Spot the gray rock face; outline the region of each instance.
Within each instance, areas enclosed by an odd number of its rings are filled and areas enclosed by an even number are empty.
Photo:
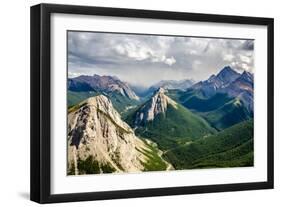
[[[230,83],[237,79],[240,75],[239,73],[238,73],[229,66],[224,67],[218,74],[217,73],[216,79],[220,81],[222,85],[222,86]]]
[[[148,121],[150,121],[154,119],[159,113],[165,113],[167,109],[167,106],[170,105],[174,107],[175,108],[177,108],[177,103],[167,96],[165,94],[165,89],[161,88],[159,88],[151,98],[151,99],[144,104],[138,111],[136,115],[134,125],[137,126],[142,125]]]
[[[79,170],[77,164],[78,160],[86,160],[89,156],[93,157],[95,161],[102,164],[109,165],[117,172],[137,172],[142,171],[144,168],[143,164],[148,158],[136,149],[146,149],[147,147],[143,141],[136,137],[129,125],[122,121],[118,112],[114,109],[110,100],[106,96],[101,95],[87,99],[81,103],[78,108],[75,109],[68,114],[68,168],[75,167],[75,174],[79,174]]]
[[[100,92],[104,92],[108,93],[113,92],[117,92],[126,97],[131,98],[129,99],[139,100],[139,98],[129,86],[126,82],[122,82],[122,81],[115,77],[109,76],[104,76],[94,75],[92,76],[82,75],[80,76],[75,78],[69,79],[68,84],[68,89],[75,91],[85,91],[94,90]]]
[[[241,75],[228,66],[226,66],[216,75],[214,75],[210,76],[210,78],[204,81],[201,81],[192,86],[193,89],[201,90],[206,97],[210,97],[214,95],[216,93],[222,88],[224,88],[229,84],[235,80]]]

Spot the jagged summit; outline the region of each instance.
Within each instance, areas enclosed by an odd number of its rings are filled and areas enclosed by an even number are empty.
[[[155,91],[154,95],[140,108],[136,116],[137,116],[135,120],[135,125],[140,125],[145,123],[145,122],[153,120],[157,115],[161,113],[165,113],[167,109],[168,105],[169,105],[175,108],[176,109],[178,104],[166,95],[165,94],[166,90],[164,88],[160,87],[159,89]]]
[[[213,82],[215,80],[216,76],[214,74],[210,76],[208,80],[207,78],[207,82]]]
[[[192,86],[193,89],[200,90],[206,97],[210,97],[214,95],[220,90],[226,87],[234,81],[241,75],[229,66],[226,66],[220,70],[221,71],[216,74],[218,75],[211,75],[207,80],[198,82]]]
[[[251,72],[244,71],[240,77],[239,78],[244,80],[248,82],[253,82],[253,74],[249,73]]]
[[[241,75],[229,66],[227,66],[225,67],[217,74],[216,78],[220,80],[222,83],[223,84],[227,84],[233,81]]]

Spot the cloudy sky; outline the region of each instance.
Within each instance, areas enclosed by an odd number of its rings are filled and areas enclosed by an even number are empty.
[[[120,79],[135,85],[148,86],[162,80],[169,80],[192,79],[197,81],[207,79],[210,75],[215,74],[224,66],[229,65],[239,72],[245,70],[253,72],[254,62],[254,40],[227,39],[207,38],[164,36],[104,33],[86,32],[68,32],[68,69],[69,77],[74,77],[82,74],[87,75],[99,74],[100,75],[112,75],[116,76]]]

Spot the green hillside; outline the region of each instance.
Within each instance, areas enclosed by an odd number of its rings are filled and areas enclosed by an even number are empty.
[[[209,98],[201,98],[196,95],[191,96],[186,100],[182,103],[187,108],[195,110],[199,112],[205,112],[214,110],[222,106],[233,98],[228,97],[228,95],[226,94],[218,93],[213,96]]]
[[[77,104],[90,97],[98,95],[99,93],[95,91],[89,91],[83,92],[85,91],[77,92],[69,90],[67,92],[67,100],[68,108]]]
[[[251,118],[251,114],[246,108],[243,103],[243,102],[238,99],[233,99],[217,109],[206,113],[202,113],[202,116],[214,127],[219,130],[221,130],[229,127],[240,122],[245,121]]]
[[[137,135],[148,138],[154,141],[158,144],[161,149],[168,149],[184,142],[196,139],[196,138],[215,133],[217,131],[211,127],[204,119],[198,116],[179,104],[177,104],[177,109],[169,105],[168,106],[165,114],[161,113],[156,116],[153,121],[149,121],[143,126],[139,126],[135,131]],[[132,123],[134,115],[133,115],[126,120],[130,120],[128,124],[134,125]]]
[[[138,104],[138,101],[130,99],[118,93],[112,92],[111,93],[105,94],[103,95],[106,95],[111,100],[114,107],[119,113],[122,113],[126,111],[128,107],[129,108],[135,106]],[[68,108],[77,104],[86,99],[90,97],[96,96],[102,93],[93,91],[81,92],[77,92],[68,90],[67,98]]]
[[[181,103],[182,105],[191,110],[198,115],[202,117],[210,123],[210,125],[218,130],[222,130],[240,122],[250,119],[253,115],[247,109],[244,105],[243,102],[236,98],[232,98],[227,95],[228,94],[218,93],[213,96],[209,98],[206,98],[199,92],[191,89],[184,92],[183,91],[173,90],[168,92],[167,95]]]
[[[166,151],[165,156],[173,165],[177,169],[211,168],[218,167],[232,167],[253,166],[253,121],[249,120],[235,125],[216,134],[198,139],[191,143],[187,143],[179,147]]]

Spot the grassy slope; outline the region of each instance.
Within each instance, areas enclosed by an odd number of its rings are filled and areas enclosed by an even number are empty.
[[[215,110],[208,112],[202,114],[203,117],[213,126],[217,129],[221,130],[229,127],[240,122],[245,121],[251,118],[251,116],[249,112],[241,101],[235,99],[228,102],[219,108]]]
[[[174,98],[187,108],[192,110],[195,113],[201,116],[205,119],[215,128],[219,130],[222,130],[240,122],[252,118],[252,114],[248,111],[242,102],[237,103],[237,101],[235,98],[231,98],[226,94],[218,93],[213,96],[209,98],[205,98],[198,92],[190,89],[185,92],[173,90],[174,91],[169,91],[168,95]]]
[[[214,135],[199,139],[190,144],[178,147],[166,152],[165,156],[173,164],[176,169],[208,168],[217,167],[224,167],[253,166],[253,121],[251,120],[240,123],[222,131]]]
[[[184,101],[183,104],[187,108],[195,110],[199,112],[205,112],[214,110],[222,106],[233,98],[228,97],[227,94],[224,94],[218,93],[216,94],[210,98],[206,99],[207,98],[201,98],[195,95],[190,97],[189,98],[189,99]]]
[[[140,136],[148,138],[154,141],[158,144],[161,149],[168,149],[172,147],[176,147],[180,142],[188,141],[210,134],[217,132],[202,118],[193,113],[179,104],[177,105],[177,109],[169,105],[165,114],[162,113],[157,115],[153,121],[147,122],[145,126],[140,127],[136,129],[136,134]]]
[[[98,95],[98,93],[93,91],[81,92],[77,92],[68,90],[67,93],[67,100],[68,108],[77,104],[90,97]]]

